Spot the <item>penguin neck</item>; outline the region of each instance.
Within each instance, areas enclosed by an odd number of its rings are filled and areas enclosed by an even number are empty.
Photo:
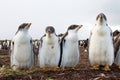
[[[24,34],[28,34],[28,31],[26,30],[20,30],[19,33]]]
[[[74,42],[78,41],[78,37],[77,32],[73,31],[69,31],[67,37],[67,39],[71,39],[69,40]]]
[[[46,44],[53,45],[54,45],[55,40],[56,42],[56,38],[55,34],[46,34],[46,39],[45,37]]]
[[[46,34],[46,37],[49,39],[54,39],[55,35],[56,34]]]
[[[71,35],[77,35],[77,31],[70,30],[69,32],[68,30],[68,34]]]
[[[98,20],[96,23],[96,26],[106,26],[107,25],[107,21],[103,20],[102,22]]]
[[[78,32],[75,30],[71,30],[67,31],[69,34],[76,34]]]

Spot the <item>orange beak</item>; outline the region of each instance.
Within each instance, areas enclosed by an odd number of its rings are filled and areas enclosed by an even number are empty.
[[[27,27],[30,27],[32,23],[28,23]]]
[[[80,25],[77,27],[77,31],[78,30],[84,25]]]

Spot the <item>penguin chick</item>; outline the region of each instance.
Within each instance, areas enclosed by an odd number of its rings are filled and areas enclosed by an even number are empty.
[[[34,55],[33,50],[32,39],[28,32],[29,28],[31,24],[32,23],[24,23],[20,25],[17,32],[16,33],[12,40],[11,47],[11,65],[13,69],[13,70],[25,68],[32,68],[32,67],[34,63]]]
[[[113,45],[112,32],[110,28],[107,23],[107,19],[105,15],[102,13],[101,13],[97,16],[96,21],[96,23],[95,28],[94,26],[91,32],[89,46],[89,60],[92,67],[92,69],[99,69],[100,64],[101,65],[104,66],[104,70],[107,71],[111,70],[110,69],[110,67],[113,63],[114,59],[114,50]]]

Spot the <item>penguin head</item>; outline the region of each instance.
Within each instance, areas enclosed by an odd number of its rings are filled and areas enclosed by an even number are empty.
[[[101,13],[97,15],[99,16],[96,17],[97,24],[101,25],[106,24],[107,24],[107,19],[105,15],[106,14]]]
[[[67,32],[76,32],[84,25],[70,25],[67,30]]]
[[[46,31],[46,36],[50,37],[55,34],[55,30],[53,26],[48,26],[47,28],[46,26],[45,33]]]
[[[28,30],[31,25],[31,23],[24,23],[20,25],[18,29],[19,30]]]
[[[119,30],[115,30],[113,33],[113,36],[117,36],[120,32]]]
[[[15,35],[20,31],[26,31],[24,32],[28,31],[29,27],[30,29],[31,23],[24,23],[19,26],[17,31]]]

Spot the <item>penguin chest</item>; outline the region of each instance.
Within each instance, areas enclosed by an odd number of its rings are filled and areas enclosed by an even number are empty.
[[[113,60],[113,50],[112,37],[110,35],[110,29],[106,27],[104,28],[100,28],[102,29],[97,28],[93,29],[91,38],[90,39],[89,53],[89,57],[91,64],[96,63],[102,64],[103,65],[107,63],[111,64],[111,63]]]
[[[69,55],[69,56],[74,57],[77,53],[78,55],[78,49],[79,51],[78,46],[78,39],[77,34],[69,34],[66,38],[66,40],[63,48],[65,52],[66,53],[70,54]],[[65,48],[66,49],[64,49],[64,48]]]
[[[63,49],[63,61],[65,65],[66,63],[66,66],[74,66],[79,60],[79,53],[78,44],[76,43],[72,43],[71,46],[68,42],[68,45],[67,43]]]
[[[41,55],[44,55],[44,58],[46,65],[56,62],[57,55],[59,54],[59,47],[58,43],[47,43],[49,44],[44,44],[42,48],[42,52]]]
[[[112,43],[112,39],[110,35],[110,30],[109,29],[105,27],[106,28],[100,28],[96,27],[98,28],[93,29],[92,33],[93,33],[90,40],[90,45],[94,46],[95,48],[102,49],[106,49],[108,45],[110,45]]]
[[[55,41],[51,41],[49,42],[44,42],[43,45],[43,51],[50,54],[54,54],[57,50],[56,50],[58,47],[58,43]]]
[[[25,62],[30,60],[31,54],[31,47],[30,43],[26,43],[28,42],[24,43],[18,43],[15,45],[14,46],[14,51],[15,59],[20,62]]]

